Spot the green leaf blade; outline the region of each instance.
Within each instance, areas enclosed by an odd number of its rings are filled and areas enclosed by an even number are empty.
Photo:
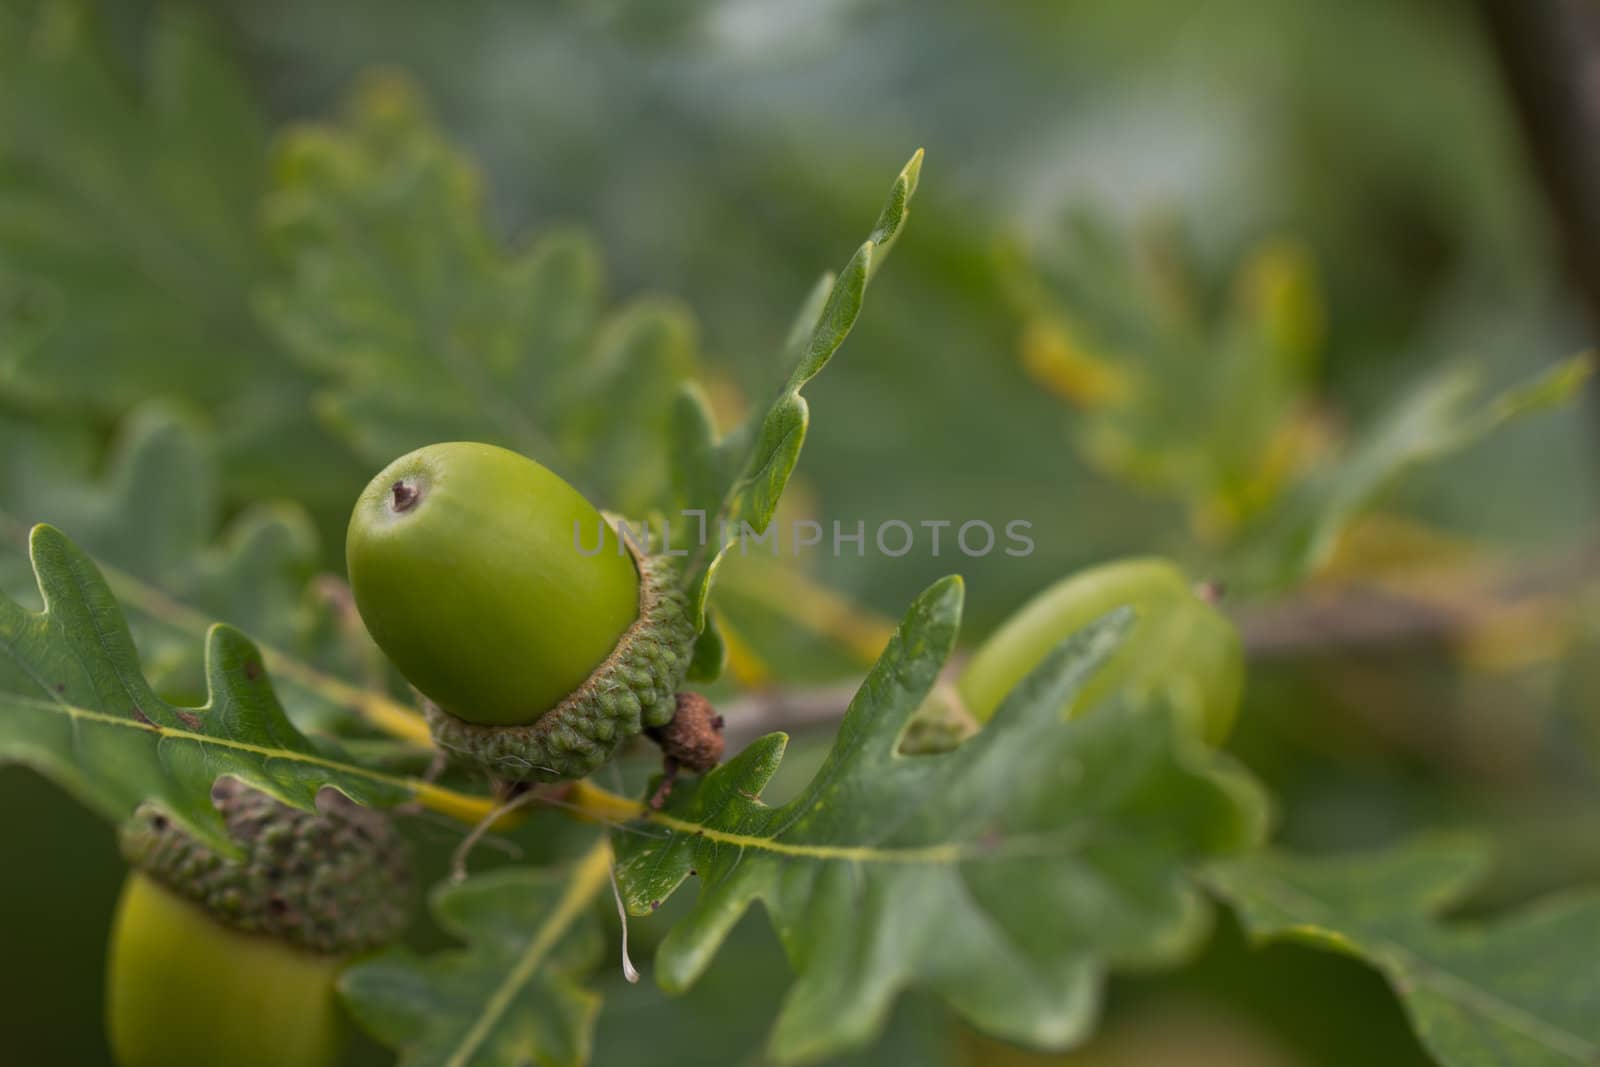
[[[703,625],[707,600],[719,561],[746,526],[757,535],[765,533],[799,458],[809,423],[809,408],[800,391],[825,367],[846,339],[862,309],[868,283],[903,228],[918,183],[923,155],[920,148],[898,175],[870,234],[836,278],[825,275],[808,295],[796,317],[784,349],[793,367],[785,384],[768,408],[717,443],[713,441],[713,430],[703,404],[680,403],[672,428],[677,447],[672,475],[680,499],[707,514],[710,542],[703,546],[688,576],[692,608]]]
[[[953,752],[908,757],[897,750],[905,725],[924,701],[955,645],[962,600],[961,582],[950,578],[920,596],[849,708],[833,751],[802,794],[783,806],[770,808],[758,798],[782,758],[784,738],[771,735],[695,783],[679,783],[662,812],[646,814],[647,833],[616,835],[619,880],[630,911],[646,915],[693,873],[701,884],[693,910],[664,939],[657,959],[658,979],[669,991],[685,988],[700,976],[739,917],[758,899],[766,907],[797,975],[772,1036],[772,1053],[781,1062],[811,1061],[870,1040],[903,988],[929,987],[977,1026],[1016,1041],[1058,1049],[1084,1037],[1092,1023],[1101,973],[1116,964],[1170,960],[1188,951],[1206,928],[1206,906],[1188,878],[1194,864],[1255,842],[1263,831],[1262,801],[1251,784],[1219,757],[1203,753],[1166,714],[1111,707],[1065,722],[1059,709],[1119,645],[1128,619],[1117,612],[1066,641],[1005,703],[991,724]]]
[[[46,423],[22,417],[0,419],[0,447],[17,458],[18,467],[0,477],[0,581],[6,594],[25,601],[35,595],[36,580],[27,560],[28,528],[40,522],[72,531],[75,543],[92,557],[123,608],[151,685],[166,698],[179,703],[202,702],[206,691],[203,647],[213,619],[239,626],[256,640],[277,676],[278,691],[297,726],[314,732],[369,732],[353,681],[360,677],[348,643],[317,639],[314,626],[333,623],[321,605],[308,612],[306,596],[317,558],[317,536],[303,508],[285,501],[262,501],[244,508],[214,537],[223,512],[216,441],[160,403],[139,407],[126,419],[103,462],[55,443]],[[368,693],[366,699],[385,700],[385,693]]]
[[[1475,843],[1456,839],[1420,840],[1375,853],[1335,857],[1306,857],[1274,852],[1221,864],[1210,879],[1255,939],[1290,938],[1364,959],[1384,974],[1399,995],[1425,1047],[1447,1067],[1586,1067],[1600,1059],[1600,972],[1593,963],[1600,952],[1600,893],[1571,893],[1538,902],[1506,918],[1440,922],[1439,913],[1458,901],[1487,868],[1487,853]]]
[[[363,805],[396,805],[413,795],[406,782],[332,758],[293,727],[276,699],[255,644],[234,628],[214,625],[207,636],[205,661],[210,698],[204,706],[186,710],[161,700],[145,679],[122,611],[93,562],[57,530],[41,524],[31,533],[30,548],[46,610],[36,614],[7,599],[0,603],[0,761],[27,763],[104,816],[119,823],[145,801],[154,801],[214,847],[230,854],[235,851],[210,800],[215,779],[228,774],[300,808],[311,808],[320,789],[329,785]]]
[[[429,905],[442,926],[466,943],[466,947],[423,958],[401,947],[357,963],[341,976],[340,992],[355,1018],[375,1036],[400,1050],[403,1067],[517,1067],[534,1062],[544,1067],[577,1067],[587,1061],[601,998],[583,983],[603,952],[603,936],[587,906],[608,881],[610,850],[601,842],[570,871],[509,867],[437,888]]]

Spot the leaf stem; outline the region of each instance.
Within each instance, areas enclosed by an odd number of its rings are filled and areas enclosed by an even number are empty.
[[[577,817],[590,821],[605,823],[622,823],[650,816],[651,811],[644,803],[606,790],[585,779],[573,783],[565,798],[566,805]]]

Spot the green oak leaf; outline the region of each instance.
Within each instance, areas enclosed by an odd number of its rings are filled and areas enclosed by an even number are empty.
[[[465,942],[468,947],[424,957],[405,947],[393,948],[356,964],[341,975],[340,990],[355,1019],[376,1037],[399,1050],[401,1067],[576,1067],[587,1062],[601,997],[582,983],[603,952],[604,938],[589,904],[608,881],[610,851],[602,841],[571,870],[510,867],[479,875],[461,883],[440,885],[431,895],[431,910],[442,927]]]
[[[361,706],[369,698],[350,682],[358,673],[351,654],[316,628],[328,619],[321,606],[307,603],[306,591],[316,558],[316,536],[302,510],[288,502],[261,502],[244,509],[223,527],[220,541],[212,541],[223,512],[215,444],[198,426],[158,405],[140,409],[126,421],[98,479],[90,475],[99,462],[92,451],[37,419],[0,416],[0,445],[12,462],[0,469],[0,531],[9,550],[0,552],[0,588],[18,600],[33,595],[34,578],[26,554],[27,529],[42,521],[70,531],[103,572],[128,615],[147,678],[160,693],[174,700],[202,699],[206,687],[201,643],[213,619],[237,626],[259,642],[293,719],[304,729],[347,732],[358,729]]]
[[[689,575],[692,605],[704,624],[707,597],[719,562],[745,526],[758,535],[765,533],[797,462],[809,422],[809,407],[800,390],[825,367],[852,329],[862,307],[866,288],[904,226],[919,179],[923,153],[919,149],[898,175],[871,232],[836,279],[826,274],[807,297],[784,345],[785,362],[793,368],[776,399],[765,409],[718,441],[708,403],[695,385],[689,385],[674,408],[672,482],[678,511],[695,511],[704,517],[706,537],[695,556]]]
[[[302,510],[288,502],[252,505],[229,523],[218,546],[211,543],[223,513],[218,465],[211,442],[198,427],[160,407],[145,407],[128,419],[109,455],[103,477],[91,482],[87,469],[43,483],[37,481],[0,501],[6,515],[23,530],[39,521],[71,530],[81,546],[101,563],[160,590],[167,597],[205,615],[237,625],[264,640],[287,643],[300,629],[301,596],[316,563],[316,536]],[[184,689],[200,678],[190,655],[172,645],[192,646],[194,634],[170,630],[141,635],[147,665],[160,665],[162,688],[171,680]],[[31,431],[27,426],[5,427],[24,437]]]
[[[320,789],[329,785],[363,804],[389,806],[412,798],[429,787],[418,781],[367,769],[308,739],[292,725],[276,698],[259,650],[238,630],[218,623],[207,630],[205,646],[207,701],[190,709],[164,702],[145,679],[121,609],[94,563],[56,529],[40,524],[30,534],[30,553],[45,611],[36,613],[7,598],[0,602],[0,761],[31,766],[105,817],[119,823],[145,801],[154,801],[218,850],[236,852],[211,801],[211,787],[219,776],[231,775],[290,804],[310,809]]]
[[[654,983],[629,984],[615,968],[603,967],[596,975],[605,1003],[596,1027],[595,1065],[648,1063],[651,1067],[708,1067],[706,1034],[715,1034],[716,1063],[771,1067],[765,1050],[772,1018],[791,977],[782,950],[756,915],[738,926],[719,952],[717,963],[693,989],[676,996],[663,996]],[[979,1067],[965,1055],[958,1022],[932,997],[912,996],[900,1000],[880,1036],[868,1047],[853,1053],[829,1058],[827,1067],[892,1067],[903,1064],[924,1067]],[[634,933],[647,936],[651,931],[636,923]]]
[[[1236,909],[1247,931],[1257,939],[1287,938],[1364,959],[1383,973],[1400,997],[1425,1047],[1446,1067],[1593,1067],[1600,1053],[1600,892],[1572,892],[1543,900],[1505,918],[1440,921],[1439,913],[1461,899],[1488,866],[1487,850],[1472,842],[1455,839],[1425,839],[1367,854],[1315,857],[1269,852],[1219,864],[1209,879],[1218,893]]]
[[[978,1027],[1032,1046],[1063,1047],[1085,1038],[1092,1026],[1104,973],[1110,966],[1175,960],[1203,937],[1209,916],[1188,872],[1203,862],[1260,839],[1265,805],[1251,779],[1182,734],[1168,710],[1135,711],[1114,702],[1067,722],[1059,711],[1120,642],[1130,616],[1117,612],[1070,638],[1010,696],[986,727],[952,752],[912,757],[897,752],[901,736],[956,644],[963,586],[952,577],[920,596],[849,708],[829,758],[799,797],[775,808],[759,799],[784,754],[785,736],[770,735],[696,782],[677,785],[662,812],[645,812],[636,832],[615,834],[619,880],[630,911],[647,915],[693,874],[702,884],[693,909],[663,940],[657,958],[658,980],[668,991],[686,988],[703,972],[738,919],[757,899],[765,904],[797,975],[772,1034],[772,1055],[784,1062],[807,1061],[868,1042],[881,1027],[896,995],[907,986],[927,987]]]
[[[377,466],[408,450],[441,440],[488,440],[541,459],[615,510],[640,514],[659,504],[666,476],[660,441],[667,430],[671,396],[698,364],[696,328],[685,310],[667,301],[643,298],[607,317],[599,257],[589,238],[568,230],[548,234],[524,252],[508,253],[482,222],[479,174],[432,126],[414,90],[395,76],[374,76],[357,89],[342,123],[293,129],[281,142],[266,213],[270,238],[283,264],[283,278],[260,302],[269,322],[297,359],[329,381],[317,400],[320,415],[368,461]]]

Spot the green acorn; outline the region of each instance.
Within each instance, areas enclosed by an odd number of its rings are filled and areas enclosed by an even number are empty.
[[[117,907],[108,959],[108,1036],[118,1067],[333,1067],[342,1051],[343,1025],[334,989],[338,974],[353,956],[393,941],[408,923],[414,891],[408,849],[387,818],[331,793],[319,812],[299,811],[230,778],[219,779],[212,794],[230,836],[246,853],[241,860],[223,856],[196,840],[158,809],[146,805],[119,833],[122,850],[132,869]]]
[[[1236,628],[1176,566],[1162,559],[1129,559],[1101,565],[1067,577],[1041,592],[1010,617],[972,656],[954,687],[961,710],[979,725],[992,717],[1005,696],[1065,638],[1102,615],[1122,606],[1132,607],[1136,618],[1122,645],[1095,674],[1068,710],[1072,715],[1094,706],[1104,695],[1119,691],[1136,701],[1159,696],[1206,742],[1219,745],[1230,733],[1242,695],[1244,675],[1243,648]]]
[[[434,444],[398,458],[372,480],[357,501],[347,533],[347,567],[355,601],[370,633],[404,676],[429,700],[428,719],[439,746],[505,781],[549,781],[581,778],[609,759],[624,739],[671,721],[696,634],[681,586],[680,557],[645,554],[628,541],[577,491],[542,465],[511,451],[483,443]]]

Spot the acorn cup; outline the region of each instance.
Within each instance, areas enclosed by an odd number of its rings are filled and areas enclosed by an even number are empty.
[[[504,782],[557,781],[582,778],[607,761],[627,738],[670,722],[697,635],[682,587],[682,556],[651,555],[627,540],[576,490],[542,465],[509,450],[485,444],[460,442],[431,445],[402,456],[373,478],[356,503],[347,534],[347,567],[356,605],[370,633],[405,678],[428,700],[427,715],[437,745]]]
[[[198,841],[156,807],[143,806],[119,832],[121,851],[132,867],[117,907],[108,956],[108,1037],[115,1060],[122,1067],[333,1067],[342,1051],[344,1030],[334,983],[351,958],[395,940],[408,924],[415,895],[409,849],[387,818],[329,791],[313,813],[292,808],[229,777],[214,786],[213,798],[230,836],[245,852],[243,859],[227,858]]]

